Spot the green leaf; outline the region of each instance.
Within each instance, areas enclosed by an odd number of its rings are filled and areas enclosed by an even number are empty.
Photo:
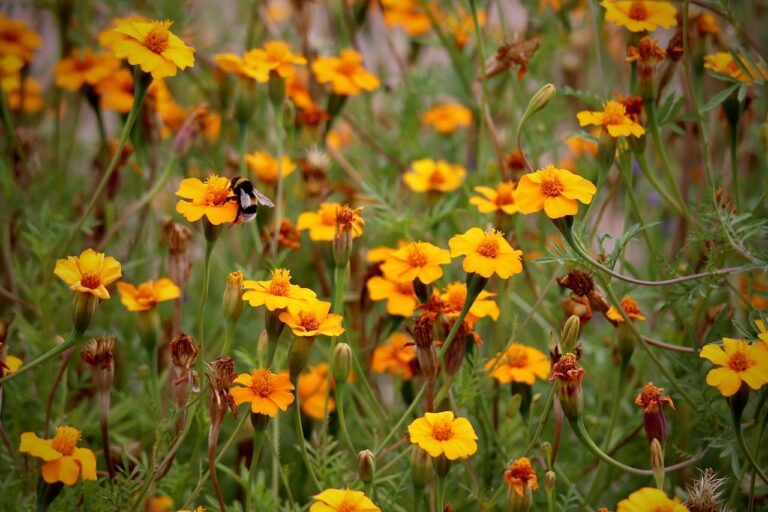
[[[741,84],[735,84],[723,90],[718,93],[708,102],[699,109],[701,113],[707,112],[717,107],[729,97],[737,88],[741,87]]]

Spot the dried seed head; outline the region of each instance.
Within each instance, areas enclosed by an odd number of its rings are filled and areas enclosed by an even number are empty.
[[[104,369],[110,366],[113,362],[113,351],[116,341],[116,337],[99,337],[92,338],[86,346],[82,349],[81,354],[83,361],[92,366]]]
[[[163,227],[163,243],[168,247],[170,254],[187,252],[188,244],[192,236],[192,232],[187,226],[171,221],[167,221]]]
[[[507,71],[513,65],[519,66],[518,75],[518,79],[522,78],[526,72],[529,62],[538,48],[540,44],[538,40],[525,40],[503,45],[497,51],[495,55],[487,60],[485,64],[485,75],[487,79]]]
[[[723,502],[720,488],[727,482],[727,478],[718,478],[715,472],[711,468],[707,468],[701,472],[700,477],[691,484],[686,486],[686,491],[688,495],[688,499],[685,504],[690,512],[717,512],[721,510]]]
[[[209,410],[211,417],[212,424],[219,424],[223,419],[227,409],[229,408],[234,416],[237,417],[237,410],[234,399],[230,393],[230,389],[234,380],[237,376],[234,360],[230,357],[226,356],[215,360],[211,364],[211,371],[207,375],[211,388],[211,392],[209,400]]]
[[[194,364],[199,353],[199,349],[192,337],[184,333],[180,333],[171,341],[170,346],[172,361],[174,366],[186,369],[191,368]]]
[[[432,346],[434,341],[433,334],[433,324],[436,318],[436,314],[429,311],[424,311],[416,318],[413,330],[413,335],[415,343],[418,348],[427,348]]]
[[[595,285],[591,275],[589,273],[579,269],[574,269],[562,279],[557,279],[558,285],[571,289],[576,294],[582,296],[588,296],[595,289]]]

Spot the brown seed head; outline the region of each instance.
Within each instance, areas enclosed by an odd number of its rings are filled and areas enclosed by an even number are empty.
[[[86,346],[82,349],[81,354],[82,359],[89,365],[103,369],[107,368],[113,363],[113,352],[116,341],[116,337],[103,337],[99,336],[91,339]]]
[[[173,365],[180,368],[188,369],[193,366],[199,353],[199,349],[192,337],[184,333],[179,333],[170,343],[170,348]]]
[[[557,279],[558,285],[571,289],[576,295],[587,296],[595,289],[595,285],[591,275],[589,273],[579,269],[574,269],[562,279]]]

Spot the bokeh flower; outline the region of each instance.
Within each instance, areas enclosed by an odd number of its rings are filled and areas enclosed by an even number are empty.
[[[26,22],[6,17],[3,13],[0,13],[0,42],[2,46],[2,56],[14,56],[25,62],[31,62],[37,49],[41,47],[42,41],[40,34],[29,28]]]
[[[542,352],[534,348],[517,343],[513,343],[502,353],[498,353],[485,364],[484,369],[491,372],[491,376],[503,384],[515,382],[533,385],[536,379],[546,379],[550,370],[550,362],[548,357]]]
[[[390,279],[385,276],[374,276],[367,281],[366,285],[371,300],[376,301],[386,300],[386,310],[388,314],[396,316],[410,317],[412,315],[419,303],[418,299],[415,293],[412,281],[400,282]]]
[[[323,420],[325,416],[325,405],[328,386],[328,371],[329,367],[328,363],[320,363],[317,365],[307,367],[307,370],[301,374],[298,381],[297,392],[300,402],[300,408],[302,413],[316,420]],[[335,411],[335,401],[332,394],[328,398],[328,411]]]
[[[85,250],[78,256],[70,256],[66,259],[58,259],[53,273],[70,286],[71,290],[81,293],[91,294],[100,299],[109,299],[110,295],[106,287],[121,277],[121,264],[114,258],[103,253],[99,253],[90,248]]]
[[[411,443],[416,444],[434,458],[443,455],[449,460],[465,459],[477,451],[477,436],[470,422],[465,418],[455,417],[452,411],[445,412],[433,413],[428,412],[422,417],[415,420],[408,426],[408,430]]]
[[[582,111],[576,114],[580,126],[596,125],[601,127],[608,132],[611,137],[630,136],[640,137],[645,133],[645,129],[634,119],[627,113],[626,106],[617,101],[609,100],[603,105],[603,111]]]
[[[618,503],[616,512],[688,512],[688,508],[684,505],[678,497],[670,499],[663,490],[655,488],[646,487],[638,490],[630,494],[628,498],[623,500]]]
[[[307,61],[303,56],[292,53],[288,44],[282,41],[269,41],[264,44],[262,48],[258,48],[248,51],[243,60],[246,66],[253,69],[252,77],[259,82],[266,83],[270,78],[270,74],[274,73],[283,79],[291,77],[295,74],[297,65],[306,65]]]
[[[121,68],[111,73],[100,81],[96,86],[96,91],[99,95],[100,108],[114,110],[121,113],[128,113],[132,107],[134,88],[133,74],[127,69]]]
[[[188,46],[179,38],[170,31],[171,21],[135,21],[127,19],[117,21],[112,33],[115,36],[101,42],[112,49],[118,58],[128,60],[129,64],[140,67],[144,73],[150,73],[154,79],[177,75],[177,69],[184,69],[194,65],[194,49]]]
[[[632,32],[652,31],[660,27],[669,28],[677,25],[677,10],[670,2],[657,0],[647,1],[613,0],[602,0],[601,5],[606,9],[605,20],[626,28]]]
[[[743,83],[750,85],[755,81],[764,81],[768,80],[768,71],[759,63],[757,70],[752,66],[742,54],[739,55],[740,65],[736,61],[730,52],[718,52],[716,53],[704,56],[704,68],[715,72],[721,74],[729,76]]]
[[[746,341],[737,339],[723,338],[723,348],[715,344],[704,345],[699,355],[720,367],[709,371],[706,378],[707,384],[718,388],[721,394],[726,397],[734,395],[742,385],[746,384],[753,389],[759,389],[768,382],[768,349],[764,343],[758,342],[751,345]]]
[[[345,331],[341,324],[343,319],[340,315],[329,313],[331,306],[330,302],[316,300],[312,300],[300,305],[297,309],[292,311],[290,308],[280,314],[279,319],[290,327],[294,335],[304,337],[314,337],[319,335],[334,336],[339,336]]]
[[[19,451],[43,460],[42,475],[45,482],[51,484],[60,482],[66,485],[74,485],[80,476],[85,480],[96,480],[96,459],[93,452],[86,448],[77,447],[82,435],[78,429],[70,426],[58,426],[53,439],[42,439],[32,432],[22,433]]]
[[[242,299],[248,301],[252,307],[258,307],[263,305],[270,311],[289,309],[295,312],[304,307],[309,303],[315,300],[316,296],[314,291],[292,283],[289,269],[273,269],[272,279],[263,281],[247,280],[243,282],[244,292]]]
[[[471,196],[469,203],[475,205],[480,213],[490,213],[501,212],[508,215],[512,215],[520,210],[515,202],[514,195],[516,186],[514,181],[506,181],[499,184],[495,189],[487,186],[478,186],[474,188],[475,192],[479,193],[479,196]]]
[[[377,346],[373,353],[371,367],[373,372],[378,373],[383,373],[387,372],[394,376],[399,376],[404,381],[410,380],[413,376],[413,370],[411,365],[416,357],[416,350],[411,339],[406,335],[402,333],[393,333],[385,344]]]
[[[379,512],[382,510],[374,504],[363,492],[346,489],[332,489],[327,489],[312,498],[316,501],[309,507],[309,512]]]
[[[470,109],[458,103],[446,103],[434,107],[428,110],[422,115],[421,120],[423,125],[430,126],[440,133],[451,133],[460,127],[465,127],[470,125],[472,120],[472,114]]]
[[[449,241],[451,257],[465,256],[462,266],[466,273],[475,273],[485,278],[490,278],[494,273],[504,280],[512,275],[522,272],[522,265],[521,261],[522,251],[513,249],[500,232],[495,230],[489,231],[484,231],[477,227],[473,227],[463,234],[453,236]]]
[[[253,370],[250,374],[246,373],[241,374],[232,382],[242,386],[233,386],[230,392],[237,406],[247,402],[250,403],[251,412],[273,417],[277,414],[278,410],[286,411],[288,406],[295,400],[292,391],[294,387],[290,380],[288,372],[282,372],[274,375],[269,369],[263,368]]]
[[[534,213],[543,210],[549,218],[555,219],[570,215],[575,215],[578,211],[578,201],[588,205],[596,192],[595,184],[567,170],[556,168],[552,165],[548,165],[545,169],[523,175],[514,194],[515,201],[520,212],[524,214]]]
[[[42,93],[42,87],[38,81],[31,77],[26,77],[20,87],[14,88],[9,91],[7,97],[8,105],[11,110],[23,110],[24,112],[33,113],[39,112],[44,106],[44,101]]]
[[[407,186],[415,192],[426,192],[430,191],[443,192],[449,192],[458,189],[462,184],[466,175],[466,171],[461,165],[455,164],[451,164],[443,160],[421,159],[412,162],[409,170],[403,175],[403,179]]]
[[[126,282],[118,282],[117,287],[121,297],[121,302],[130,312],[147,311],[155,307],[160,302],[179,298],[182,290],[168,278],[162,278],[155,281],[151,280],[140,284],[138,287]]]
[[[211,224],[217,225],[234,222],[237,218],[238,208],[237,202],[233,200],[234,194],[230,188],[230,183],[229,179],[212,174],[203,182],[196,178],[190,178],[182,180],[175,194],[183,199],[176,203],[176,211],[183,215],[189,222],[194,222],[205,216]]]
[[[245,161],[261,182],[268,183],[273,183],[277,182],[278,176],[278,160],[265,151],[255,151],[245,155]],[[287,177],[295,171],[297,165],[287,156],[282,156],[282,173],[283,177]]]
[[[95,86],[101,81],[113,74],[120,66],[119,60],[111,53],[103,52],[97,53],[88,48],[72,49],[69,57],[61,60],[53,67],[53,71],[56,85],[73,92],[79,90],[84,84]]]
[[[380,267],[386,278],[399,283],[411,282],[418,278],[423,284],[428,284],[440,278],[444,274],[441,265],[450,263],[450,252],[427,242],[413,242],[402,247],[393,252]]]
[[[382,0],[383,12],[385,22],[389,27],[401,26],[409,36],[418,36],[426,34],[431,30],[431,23],[429,17],[418,0]]]
[[[318,57],[312,64],[312,70],[318,83],[331,83],[333,92],[338,95],[351,96],[357,95],[363,90],[372,91],[378,88],[380,83],[377,77],[365,69],[362,64],[362,55],[353,49],[343,49],[338,57]]]
[[[337,203],[327,202],[321,204],[317,212],[305,212],[299,215],[297,220],[296,229],[300,231],[305,230],[309,230],[310,239],[317,241],[333,241],[336,231],[337,215],[343,206]],[[363,222],[354,222],[352,228],[352,234],[353,238],[357,238],[363,234]]]

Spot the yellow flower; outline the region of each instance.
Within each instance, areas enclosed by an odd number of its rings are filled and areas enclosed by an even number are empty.
[[[331,83],[333,94],[353,96],[360,94],[361,90],[372,91],[380,86],[378,78],[365,69],[362,65],[362,55],[353,49],[343,49],[338,57],[319,57],[311,64],[316,80],[320,83]]]
[[[429,191],[448,192],[458,189],[462,184],[466,174],[466,170],[461,165],[455,164],[450,164],[444,160],[435,161],[431,159],[420,159],[411,163],[410,170],[404,174],[403,178],[407,186],[415,192],[425,192]]]
[[[3,56],[14,56],[26,62],[30,62],[33,59],[35,51],[41,46],[42,41],[40,35],[36,32],[30,29],[24,21],[7,18],[4,14],[0,13],[0,42]]]
[[[295,73],[294,75],[286,79],[286,95],[294,104],[298,108],[305,111],[312,110],[317,108],[312,98],[308,85],[308,81],[306,73]]]
[[[533,385],[537,377],[543,379],[548,377],[550,369],[550,361],[547,355],[537,349],[513,342],[504,353],[498,353],[485,364],[484,369],[489,371],[494,368],[490,375],[502,384],[516,382]]]
[[[416,350],[411,339],[406,335],[402,333],[394,333],[389,338],[388,343],[376,347],[374,351],[371,364],[372,370],[376,373],[381,373],[388,372],[394,376],[401,376],[403,381],[410,380],[413,376],[413,371],[411,367],[411,363],[416,357]]]
[[[630,319],[642,321],[647,319],[642,315],[639,307],[636,301],[629,296],[626,296],[622,298],[620,305],[622,309]],[[613,305],[606,313],[607,318],[615,322],[623,322],[624,320],[617,308]]]
[[[314,337],[319,335],[334,336],[339,336],[345,331],[341,324],[343,319],[340,315],[329,313],[332,303],[318,300],[313,300],[299,306],[298,310],[294,311],[288,310],[280,313],[279,318],[282,322],[288,325],[296,336],[309,337]]]
[[[643,126],[629,116],[626,111],[626,107],[620,102],[609,100],[604,105],[604,111],[583,111],[578,113],[577,116],[580,126],[594,125],[601,126],[613,137],[628,136],[632,135],[636,137],[641,137],[645,132]]]
[[[718,388],[723,396],[728,397],[734,395],[744,383],[753,389],[759,389],[768,382],[768,349],[764,343],[757,343],[750,345],[747,341],[728,338],[723,338],[723,349],[715,344],[708,344],[701,349],[700,356],[721,367],[710,370],[706,378],[707,384]]]
[[[374,504],[363,492],[346,489],[332,489],[327,489],[313,497],[315,501],[309,508],[309,512],[379,512],[382,510]]]
[[[245,280],[242,287],[246,290],[241,299],[249,301],[251,307],[258,307],[264,305],[270,311],[286,309],[297,311],[316,298],[315,292],[291,283],[290,271],[283,269],[275,269],[272,274],[272,279],[267,281]]]
[[[21,87],[20,72],[24,66],[24,62],[18,57],[11,55],[4,55],[0,57],[0,85],[3,91],[11,91]]]
[[[305,212],[299,215],[297,222],[296,229],[300,231],[309,229],[310,240],[318,241],[333,241],[336,229],[337,215],[342,210],[342,206],[337,203],[322,203],[317,212]],[[353,238],[359,238],[363,233],[363,223],[358,214],[356,221],[353,221],[352,232]]]
[[[101,42],[112,49],[117,57],[121,59],[127,58],[130,65],[139,65],[144,73],[151,73],[155,79],[176,75],[178,69],[184,69],[194,65],[194,49],[188,46],[169,30],[172,22],[168,21],[148,21],[118,20],[113,30],[114,37]]]
[[[477,449],[477,436],[470,422],[465,418],[455,418],[452,410],[438,413],[425,413],[424,417],[414,420],[408,427],[409,434],[411,443],[415,444],[427,452],[433,457],[443,455],[450,460],[464,459],[475,453]]]
[[[110,109],[122,113],[128,113],[132,107],[133,99],[134,85],[132,73],[127,69],[121,68],[100,81],[96,87],[96,91],[100,96],[100,107],[103,109]]]
[[[245,155],[245,160],[248,165],[256,174],[259,180],[266,183],[273,183],[277,181],[278,177],[278,161],[265,151],[256,151]],[[286,177],[294,172],[296,165],[288,156],[282,156],[282,176]]]
[[[505,480],[511,489],[513,489],[518,496],[523,496],[525,491],[525,486],[530,486],[532,490],[538,490],[538,483],[536,474],[531,464],[529,459],[525,457],[521,457],[513,462],[505,471],[504,476]]]
[[[3,368],[0,374],[6,375],[14,372],[18,370],[23,364],[22,359],[12,355],[7,355],[4,361],[0,364]]]
[[[670,499],[663,490],[647,487],[638,490],[630,494],[628,498],[623,500],[618,503],[616,512],[688,512],[688,508],[684,505],[678,497]]]
[[[81,474],[83,480],[96,480],[96,458],[91,450],[84,448],[78,448],[77,445],[81,438],[81,433],[78,429],[68,426],[58,426],[54,438],[50,439],[42,439],[32,432],[26,432],[21,434],[20,452],[39,458],[45,461],[42,467],[42,476],[46,483],[52,484],[60,482],[66,485],[74,485]]]
[[[299,378],[297,393],[299,397],[301,412],[313,419],[318,420],[323,420],[325,415],[325,405],[328,382],[328,363],[319,363],[318,365],[308,367],[306,372],[302,373]],[[328,398],[328,411],[333,411],[335,408],[335,402],[332,393]]]
[[[174,99],[164,80],[159,79],[153,81],[148,90],[148,97],[153,101],[147,102],[153,106],[162,123],[161,136],[166,138],[179,129],[188,116],[187,111],[178,104]]]
[[[759,320],[755,320],[755,324],[758,330],[758,338],[768,344],[768,331],[763,321],[758,319]]]
[[[121,303],[130,311],[146,311],[155,307],[159,302],[176,299],[180,296],[181,292],[179,287],[169,278],[162,278],[156,281],[150,280],[141,284],[137,287],[131,284],[124,282],[118,282],[117,287],[121,297]]]
[[[103,253],[98,253],[89,247],[78,256],[70,256],[66,259],[58,259],[53,273],[67,283],[74,292],[89,293],[100,299],[110,299],[110,294],[105,287],[121,277],[121,265],[115,258],[107,256]]]
[[[411,281],[403,282],[399,282],[389,279],[384,276],[374,276],[367,281],[367,287],[370,298],[374,301],[387,300],[386,309],[388,314],[396,316],[410,317],[412,315],[419,303]]]
[[[444,274],[441,265],[450,263],[450,252],[427,242],[414,242],[403,246],[392,253],[381,266],[382,271],[387,279],[400,283],[411,282],[418,278],[423,284],[428,284],[440,278]]]
[[[89,48],[73,49],[68,58],[61,60],[54,66],[53,71],[55,78],[55,84],[70,91],[76,91],[86,84],[94,87],[102,80],[108,77],[119,68],[120,62],[110,53],[95,53]]]
[[[497,295],[483,290],[478,295],[472,305],[464,321],[471,326],[480,318],[489,317],[495,321],[499,318],[500,311],[496,302],[491,298]],[[446,286],[445,290],[440,296],[444,305],[443,312],[449,317],[457,317],[465,304],[467,293],[467,288],[465,283],[455,282]]]
[[[171,512],[173,504],[173,500],[169,497],[165,496],[157,496],[148,499],[146,503],[144,508],[145,512]]]
[[[175,194],[183,199],[178,201],[176,205],[176,211],[183,215],[189,222],[195,222],[205,215],[211,224],[218,225],[236,221],[238,209],[237,202],[233,200],[235,196],[229,186],[229,182],[227,178],[215,175],[211,175],[203,182],[196,178],[190,178],[182,180]]]
[[[515,201],[521,213],[528,214],[544,210],[549,218],[555,219],[570,215],[575,215],[578,211],[578,205],[577,200],[588,205],[596,192],[595,184],[567,170],[556,168],[552,165],[548,165],[545,169],[523,175],[514,194]]]
[[[704,67],[715,72],[729,76],[745,84],[752,84],[755,80],[759,80],[763,81],[768,80],[768,71],[760,64],[758,64],[758,69],[754,69],[745,58],[741,54],[739,60],[744,69],[737,63],[730,52],[717,52],[717,53],[704,56]]]
[[[479,228],[473,227],[463,234],[453,236],[449,241],[450,253],[451,257],[465,256],[462,266],[465,272],[470,273],[474,272],[485,278],[490,278],[495,272],[502,280],[522,271],[522,265],[521,261],[522,251],[513,249],[500,232],[495,230],[491,231],[484,231]]]
[[[473,189],[484,197],[474,196],[470,198],[469,202],[477,207],[480,213],[485,213],[502,212],[508,215],[512,215],[520,210],[514,201],[515,181],[507,181],[499,184],[496,189],[485,186],[478,186]]]
[[[464,106],[457,103],[447,103],[431,108],[422,115],[421,120],[422,124],[431,126],[437,131],[441,133],[451,133],[461,126],[468,126],[471,124],[472,116],[471,110]]]
[[[427,14],[421,6],[420,2],[416,0],[382,0],[384,18],[387,25],[391,27],[400,26],[411,36],[417,36],[425,34],[430,31],[431,27],[430,19]]]
[[[286,411],[288,406],[295,400],[291,392],[294,388],[287,371],[275,375],[268,369],[254,369],[250,374],[244,373],[239,375],[233,382],[246,387],[233,386],[230,392],[237,406],[248,401],[251,405],[251,412],[274,417],[279,410]]]
[[[253,78],[262,83],[268,81],[272,71],[284,79],[291,77],[295,74],[296,70],[295,65],[306,65],[306,59],[302,56],[292,53],[290,48],[285,42],[279,41],[269,41],[261,48],[257,48],[249,51],[245,56],[244,60],[247,66],[253,69]]]
[[[26,77],[23,83],[23,87],[16,88],[8,92],[8,104],[10,109],[15,110],[21,109],[26,112],[33,113],[40,111],[44,105],[42,94],[42,87],[38,81],[30,77]]]
[[[606,9],[605,20],[624,27],[633,32],[652,31],[659,27],[669,28],[677,25],[677,12],[674,6],[669,2],[657,0],[650,1],[604,0],[600,4]]]

